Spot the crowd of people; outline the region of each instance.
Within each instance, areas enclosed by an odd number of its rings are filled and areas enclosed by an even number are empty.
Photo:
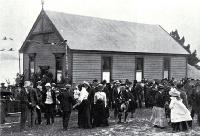
[[[172,127],[174,132],[181,131],[185,131],[192,127],[192,120],[197,113],[198,123],[200,127],[200,84],[198,81],[188,89],[187,87],[191,80],[187,79],[184,79],[180,81],[176,81],[173,79],[169,80],[165,79],[161,80],[151,80],[151,81],[143,79],[140,83],[135,80],[131,82],[127,79],[123,82],[119,80],[112,81],[108,84],[104,79],[101,83],[95,78],[91,83],[84,81],[80,84],[72,83],[72,85],[69,84],[59,87],[54,83],[41,81],[37,81],[35,86],[31,81],[26,81],[22,84],[17,86],[17,88],[20,93],[19,97],[21,108],[21,118],[20,127],[22,131],[25,127],[26,122],[28,119],[28,126],[33,127],[34,125],[42,123],[42,113],[45,112],[46,125],[54,124],[55,109],[59,110],[62,114],[63,122],[63,129],[68,130],[68,124],[72,110],[78,110],[78,121],[77,123],[79,128],[91,128],[103,126],[108,126],[109,124],[110,111],[113,110],[114,116],[118,123],[126,123],[128,115],[132,118],[136,109],[139,108],[152,108],[152,114],[150,121],[154,127],[160,128],[162,129],[169,125]]]

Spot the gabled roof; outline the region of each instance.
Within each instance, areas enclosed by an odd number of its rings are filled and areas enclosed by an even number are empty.
[[[59,12],[51,11],[45,11],[46,14],[65,41],[66,39],[70,49],[75,50],[105,51],[124,52],[148,53],[152,53],[177,54],[188,54],[188,52],[179,44],[163,29],[158,25],[154,25],[135,23],[131,22],[111,20],[93,17],[83,16],[63,13]]]

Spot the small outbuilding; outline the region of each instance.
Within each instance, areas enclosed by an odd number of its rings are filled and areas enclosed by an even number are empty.
[[[19,53],[23,53],[23,71],[25,75],[25,79],[29,79],[31,74],[40,71],[42,75],[46,71],[51,72],[56,82],[59,83],[62,78],[67,79],[68,82],[75,82],[79,83],[84,80],[91,81],[95,78],[100,81],[105,79],[109,82],[111,79],[116,80],[123,80],[128,79],[132,82],[135,78],[139,81],[144,78],[147,79],[156,79],[171,78],[173,77],[178,80],[187,77],[187,58],[188,52],[171,37],[161,26],[157,25],[143,24],[130,22],[105,19],[93,17],[83,16],[51,11],[42,10],[22,46]]]

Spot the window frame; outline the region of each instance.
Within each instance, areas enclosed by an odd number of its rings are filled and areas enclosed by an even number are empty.
[[[167,79],[170,79],[171,75],[171,58],[169,57],[164,57],[163,60],[163,78],[165,78],[165,74],[164,76],[165,71],[168,71],[168,75]],[[166,65],[165,61],[168,61],[167,65],[168,64],[169,65],[167,69],[165,67],[165,63]]]
[[[142,57],[136,57],[135,60],[135,80],[137,80],[137,75],[136,77],[137,73],[138,72],[142,72],[142,75],[141,80],[144,79],[144,58]],[[142,61],[142,69],[138,70],[137,71],[138,60],[141,59]],[[140,82],[142,81],[137,81]]]
[[[110,72],[110,78],[109,76],[110,80],[110,81],[106,81],[109,82],[111,81],[112,78],[112,74],[113,62],[113,57],[108,55],[102,55],[101,58],[101,81],[103,81],[103,72]],[[104,70],[103,68],[104,58],[109,58],[110,62],[110,66],[109,69]]]
[[[55,82],[59,84],[60,83],[62,83],[62,77],[60,82],[58,82],[58,76],[57,78],[58,74],[57,76],[58,72],[58,71],[62,71],[61,74],[64,79],[64,53],[57,53],[53,54],[55,55]],[[57,68],[57,62],[58,60],[62,62],[61,63],[62,68],[60,69]]]
[[[36,54],[37,53],[31,53],[27,55],[29,56],[29,80],[31,78],[31,74],[34,74],[35,72],[35,67],[36,63],[35,65],[36,62],[35,62]],[[31,66],[31,62],[35,63],[34,64],[33,65],[33,72],[31,72],[32,67]]]

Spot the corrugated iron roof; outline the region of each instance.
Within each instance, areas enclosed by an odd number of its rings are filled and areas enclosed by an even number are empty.
[[[151,53],[155,53],[178,54],[188,54],[188,52],[180,45],[163,29],[158,25],[154,25],[135,23],[131,22],[111,20],[93,17],[83,16],[63,13],[59,12],[51,11],[45,11],[45,12],[63,38],[68,41],[68,45],[70,49],[77,50],[86,50],[105,51],[128,52]]]

